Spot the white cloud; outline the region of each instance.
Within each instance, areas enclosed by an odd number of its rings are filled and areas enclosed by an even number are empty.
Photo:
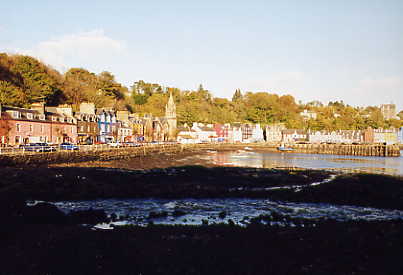
[[[19,52],[36,57],[51,65],[57,69],[63,71],[70,67],[78,67],[78,66],[86,68],[103,67],[105,68],[107,63],[114,58],[125,52],[126,46],[124,42],[116,40],[107,36],[103,30],[94,30],[92,31],[66,35],[46,41],[41,42],[31,49],[23,50]]]

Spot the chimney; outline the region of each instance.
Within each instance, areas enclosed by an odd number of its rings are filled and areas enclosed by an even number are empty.
[[[41,114],[45,114],[45,102],[36,102],[31,104],[31,110],[33,110],[37,111]]]
[[[88,102],[84,102],[80,104],[80,113],[90,114],[95,115],[95,104],[93,103]]]

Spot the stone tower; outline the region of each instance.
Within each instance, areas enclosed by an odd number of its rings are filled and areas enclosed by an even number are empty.
[[[171,141],[176,141],[177,122],[176,111],[176,106],[171,92],[169,98],[167,105],[166,103],[165,117],[168,123],[168,140]]]

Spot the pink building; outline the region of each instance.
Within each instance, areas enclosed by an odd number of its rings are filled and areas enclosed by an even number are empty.
[[[0,118],[7,127],[7,129],[3,131],[0,140],[11,145],[15,145],[40,142],[56,143],[69,142],[76,143],[77,139],[77,127],[74,119],[68,115],[45,111],[44,103],[36,103],[38,104],[33,104],[32,109],[19,108],[15,107],[2,106]]]
[[[228,124],[214,124],[214,128],[216,132],[218,139],[218,141],[223,142],[228,142],[228,140],[229,134],[228,136],[229,128],[230,128]]]

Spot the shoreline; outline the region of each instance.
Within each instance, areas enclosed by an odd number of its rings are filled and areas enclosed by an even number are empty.
[[[302,169],[277,169],[205,166],[195,164],[191,158],[184,162],[176,161],[205,151],[180,152],[179,156],[168,152],[135,158],[137,169],[130,169],[119,161],[78,163],[0,169],[0,217],[6,222],[0,229],[1,258],[5,260],[0,273],[10,274],[230,274],[400,274],[403,264],[398,258],[403,254],[401,234],[403,227],[403,220],[379,221],[346,221],[292,219],[286,216],[262,216],[255,219],[246,228],[230,224],[207,224],[195,226],[184,225],[168,226],[150,224],[144,227],[134,226],[116,227],[112,230],[94,230],[81,224],[92,225],[110,220],[102,210],[74,211],[66,215],[50,203],[42,203],[28,207],[25,201],[34,200],[50,201],[113,198],[263,198],[293,202],[328,203],[343,205],[358,205],[383,209],[403,209],[403,177],[371,174],[340,174],[329,171]],[[284,221],[299,225],[295,227],[270,226],[270,221]],[[310,186],[317,182],[325,181],[332,176],[336,178],[324,184]],[[303,187],[297,192],[291,187],[296,185]]]
[[[195,152],[205,152],[210,150],[227,151],[245,150],[247,148],[255,151],[284,153],[277,150],[275,145],[264,143],[258,143],[256,144],[201,144],[189,145],[177,144],[157,145],[123,148],[103,148],[99,150],[92,150],[64,151],[44,153],[34,153],[7,155],[8,154],[0,155],[0,166],[6,167],[35,166],[42,166],[73,163],[89,162],[130,159],[135,157],[140,159],[154,154],[165,153],[173,153],[180,154],[184,152],[194,153]],[[294,150],[286,153],[301,153],[312,154],[358,156],[368,156],[359,152],[378,152],[374,155],[384,157],[397,157],[401,155],[398,146],[386,147],[380,150],[377,145],[374,150],[363,147],[367,145],[341,145],[344,149],[339,151],[334,149],[327,148],[334,145],[297,144],[292,146]],[[354,149],[355,146],[359,149]],[[381,150],[384,153],[380,154]]]

